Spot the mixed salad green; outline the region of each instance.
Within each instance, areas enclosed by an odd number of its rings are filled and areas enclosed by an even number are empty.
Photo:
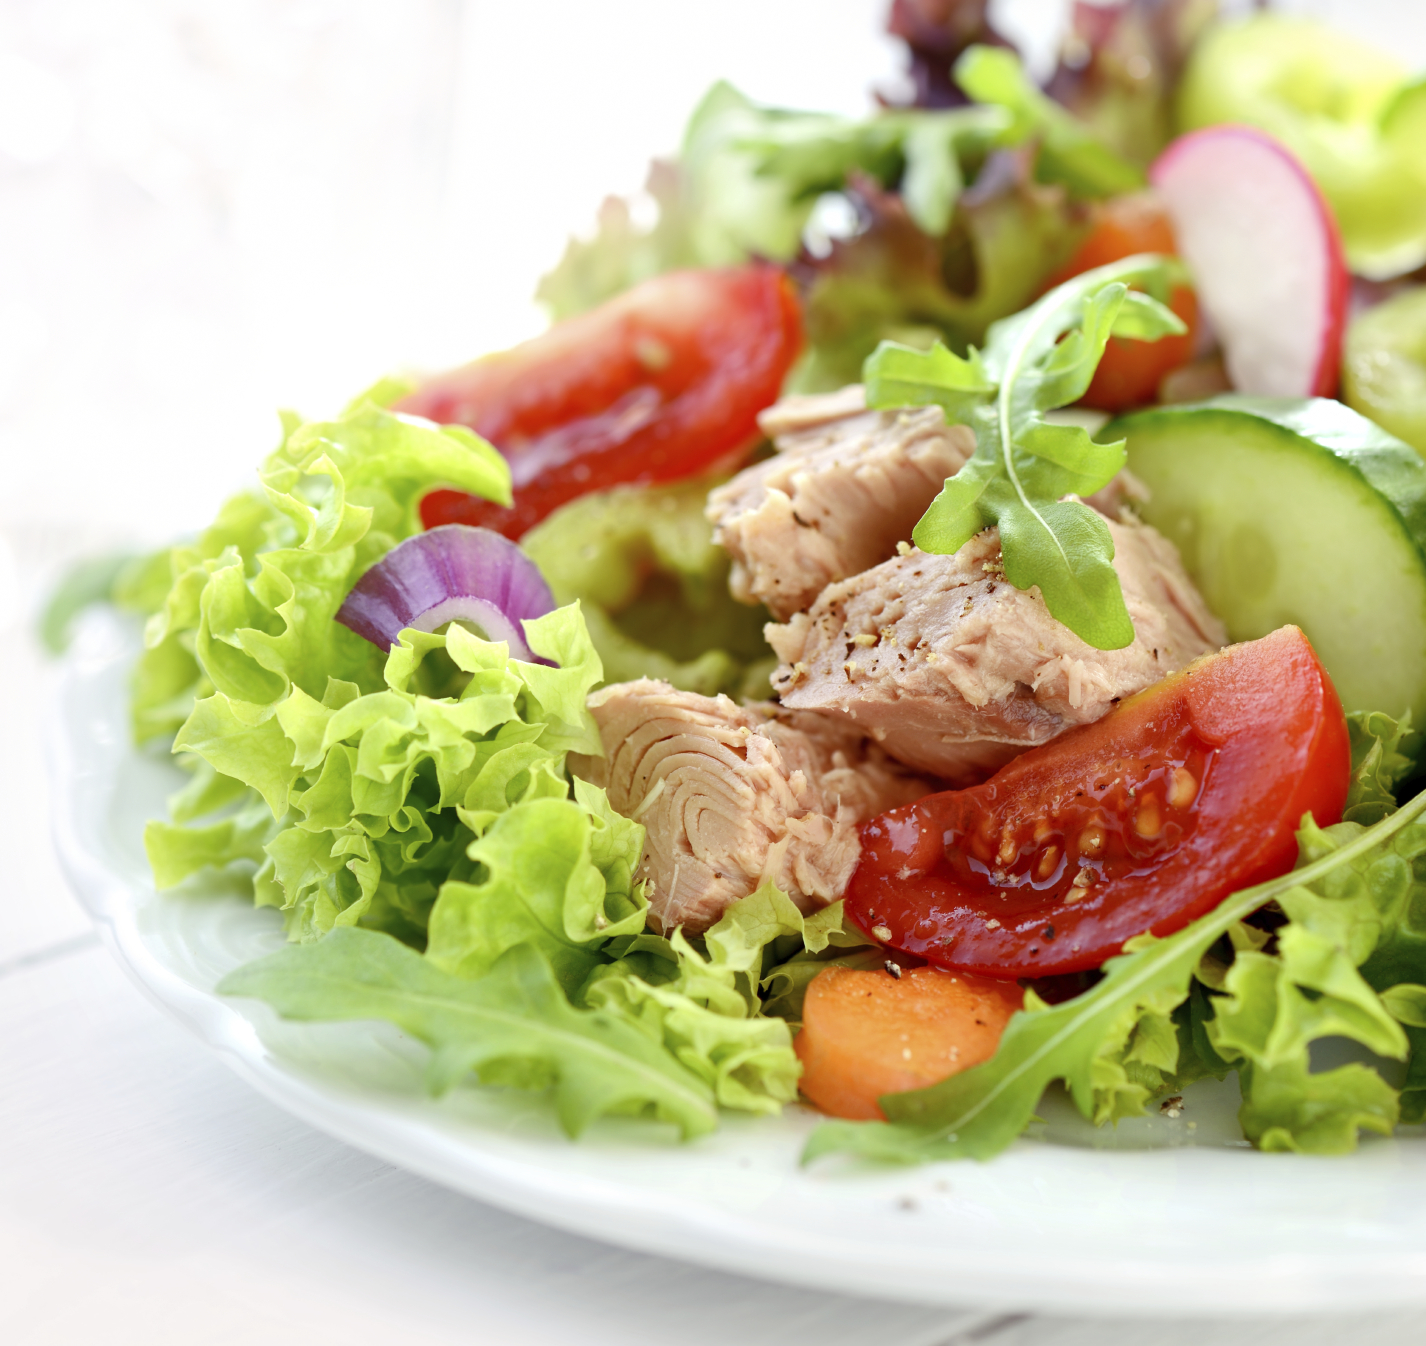
[[[454,621],[434,632],[405,629],[388,651],[334,619],[362,575],[422,530],[421,500],[436,487],[509,506],[511,466],[471,429],[421,421],[392,409],[407,389],[389,382],[324,423],[290,417],[253,490],[234,497],[198,538],[148,558],[83,571],[51,611],[53,642],[78,604],[104,592],[147,623],[131,701],[136,740],[169,740],[191,780],[144,836],[158,888],[179,890],[214,867],[250,876],[254,902],[280,910],[291,946],[230,975],[220,989],[299,1019],[388,1019],[429,1046],[432,1091],[466,1081],[548,1091],[571,1136],[607,1113],[649,1115],[693,1138],[716,1128],[720,1107],[770,1115],[796,1099],[800,1065],[792,1046],[808,984],[827,967],[882,968],[886,952],[843,917],[840,901],[809,917],[771,884],[736,902],[704,936],[651,933],[639,870],[645,829],[567,769],[567,755],[602,751],[585,698],[603,683],[650,675],[698,693],[767,698],[774,659],[759,634],[766,614],[728,599],[727,561],[702,516],[710,479],[593,490],[523,536],[559,606],[524,625],[531,659]],[[1151,341],[1186,329],[1164,302],[1186,269],[1161,255],[1111,262],[1049,289],[1094,229],[1096,203],[1139,190],[1173,130],[1229,120],[1261,124],[1297,153],[1334,207],[1352,264],[1378,280],[1426,261],[1426,139],[1414,135],[1421,83],[1352,48],[1334,92],[1339,48],[1312,25],[1266,15],[1233,26],[1205,21],[1205,6],[1129,0],[1115,21],[1076,35],[1045,93],[990,31],[964,51],[951,40],[911,42],[920,106],[888,107],[862,121],[761,107],[721,84],[695,110],[678,160],[653,167],[658,222],[640,230],[624,202],[606,202],[595,237],[575,242],[538,290],[555,319],[583,313],[653,275],[760,260],[782,263],[798,283],[807,343],[784,388],[810,392],[864,379],[871,407],[935,404],[976,431],[977,449],[915,530],[923,551],[951,553],[988,525],[999,525],[1009,583],[1040,590],[1052,614],[1100,650],[1133,639],[1104,519],[1077,500],[1158,452],[1159,423],[1131,417],[1100,437],[1053,414],[1083,398],[1112,338]],[[1333,1153],[1426,1115],[1426,794],[1413,793],[1426,663],[1349,697],[1353,773],[1343,822],[1302,825],[1297,869],[1237,894],[1172,936],[1131,940],[1081,992],[1052,1005],[1031,987],[992,1060],[921,1091],[882,1098],[885,1122],[823,1122],[806,1150],[899,1160],[995,1155],[1021,1133],[1055,1080],[1095,1123],[1115,1122],[1203,1077],[1239,1076],[1244,1134],[1261,1149]],[[1263,472],[1300,442],[1359,483],[1363,520],[1385,510],[1405,540],[1385,561],[1426,576],[1426,466],[1359,417],[1335,440],[1307,418],[1229,401],[1208,408],[1264,427]],[[1165,470],[1162,525],[1213,597],[1214,510]],[[1347,391],[1361,409],[1426,449],[1390,412],[1405,396],[1350,370]],[[1222,613],[1235,639],[1261,634],[1257,608],[1228,596]],[[1357,348],[1385,345],[1410,367],[1386,321],[1366,314]],[[1330,645],[1332,592],[1325,613],[1297,616],[1315,645]],[[1320,1069],[1321,1043],[1346,1039],[1362,1060]],[[1188,439],[1173,439],[1166,457],[1192,462]],[[1400,199],[1388,222],[1371,202]]]

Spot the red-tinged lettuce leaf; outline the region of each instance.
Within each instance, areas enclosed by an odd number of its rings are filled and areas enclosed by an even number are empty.
[[[964,106],[969,100],[950,72],[965,49],[978,44],[1013,49],[1013,44],[995,29],[989,18],[989,0],[892,0],[887,23],[887,32],[907,45],[907,75],[912,87],[909,100],[888,99],[893,105],[938,109]]]
[[[1126,0],[1113,6],[1076,0],[1071,12],[1070,30],[1063,41],[1059,63],[1045,90],[1125,159],[1146,168],[1173,137],[1173,97],[1189,52],[1198,36],[1219,13],[1219,0]]]
[[[1046,96],[1034,85],[1013,53],[986,45],[969,48],[957,61],[954,74],[961,87],[979,104],[999,107],[1011,115],[1012,123],[1003,143],[1020,144],[1033,139],[1039,143],[1035,175],[1041,180],[1065,185],[1079,198],[1095,198],[1135,191],[1146,185],[1143,171],[1122,157],[1089,127]]]
[[[859,227],[851,237],[834,242],[825,258],[804,254],[794,271],[804,285],[809,354],[792,375],[798,387],[807,391],[834,388],[859,379],[862,363],[883,339],[925,348],[938,338],[957,352],[982,341],[991,323],[1025,307],[1039,294],[1048,278],[1068,261],[1088,225],[1088,215],[1061,189],[1033,181],[1033,153],[1021,150],[993,153],[971,188],[961,195],[948,233],[936,239],[917,227],[902,199],[865,178],[856,179],[848,193],[859,214]]]

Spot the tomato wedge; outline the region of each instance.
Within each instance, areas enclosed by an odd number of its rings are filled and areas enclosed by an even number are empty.
[[[1001,978],[1037,977],[1095,969],[1138,934],[1168,935],[1216,906],[1230,893],[1287,871],[1297,856],[1295,833],[1305,812],[1325,826],[1340,820],[1349,781],[1351,749],[1338,694],[1300,629],[1288,625],[1265,637],[1211,654],[1126,701],[1107,716],[1017,758],[981,786],[937,794],[879,816],[862,827],[863,856],[845,895],[847,915],[879,942],[941,966]]]
[[[511,465],[515,506],[509,510],[454,490],[433,491],[421,503],[426,528],[448,523],[481,524],[516,539],[558,507],[583,494],[619,484],[666,482],[690,476],[755,444],[757,414],[777,399],[784,377],[802,346],[800,310],[792,283],[780,269],[760,264],[730,269],[674,272],[651,279],[586,314],[564,321],[540,337],[437,377],[399,403],[398,409],[440,422],[465,424],[496,446]]]
[[[1089,407],[1115,413],[1155,402],[1162,379],[1192,359],[1199,312],[1195,292],[1189,285],[1176,285],[1169,295],[1169,306],[1189,329],[1187,333],[1150,342],[1112,337],[1082,402]],[[1150,191],[1112,198],[1099,206],[1095,226],[1066,267],[1052,278],[1055,285],[1089,270],[1140,253],[1176,254],[1176,243],[1170,219],[1161,201]]]

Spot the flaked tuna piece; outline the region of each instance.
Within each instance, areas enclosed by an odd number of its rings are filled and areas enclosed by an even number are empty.
[[[872,736],[894,759],[962,785],[982,779],[1022,751],[1106,714],[1115,703],[1224,643],[1227,634],[1188,580],[1173,545],[1146,524],[1110,521],[1117,570],[1135,632],[1134,643],[1119,651],[1096,650],[1051,616],[1037,588],[1022,592],[1004,580],[997,529],[987,529],[949,557],[914,550],[825,589],[810,611],[765,631],[782,664],[772,680],[784,706],[844,718],[848,726]]]
[[[867,411],[860,385],[833,394],[786,399],[761,414],[760,425],[776,444],[776,456],[747,468],[709,495],[707,516],[714,527],[714,538],[731,556],[730,590],[742,602],[763,602],[780,621],[809,606],[827,584],[866,569],[895,554],[896,542],[906,539],[947,478],[959,469],[974,450],[974,436],[967,426],[947,425],[940,407],[918,407],[892,411]]]
[[[668,683],[645,679],[606,687],[588,699],[607,754],[603,759],[571,757],[571,770],[606,789],[613,809],[644,824],[648,836],[637,876],[649,882],[651,924],[664,933],[680,925],[693,934],[708,929],[729,905],[771,879],[807,913],[840,897],[859,858],[858,822],[924,795],[931,787],[889,760],[854,727],[760,703],[741,707],[725,696],[713,698],[675,689]]]
[[[868,412],[861,384],[829,394],[786,398],[761,414],[759,424],[776,445],[776,456],[747,468],[709,495],[707,516],[714,526],[714,538],[731,556],[730,590],[738,601],[764,603],[779,621],[808,608],[828,584],[852,576],[892,557],[945,484],[975,451],[974,433],[967,425],[947,425],[943,411],[935,405]],[[1117,520],[1122,506],[1145,497],[1143,487],[1124,472],[1086,503]]]

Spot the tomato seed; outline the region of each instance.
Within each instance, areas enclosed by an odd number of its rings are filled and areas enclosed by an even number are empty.
[[[1162,817],[1157,799],[1152,795],[1146,795],[1141,801],[1135,814],[1134,823],[1135,830],[1140,837],[1149,838],[1157,836],[1162,829]]]
[[[1168,802],[1171,807],[1178,809],[1186,809],[1194,802],[1199,784],[1194,776],[1183,767],[1176,767],[1172,774],[1172,780],[1168,796]]]

